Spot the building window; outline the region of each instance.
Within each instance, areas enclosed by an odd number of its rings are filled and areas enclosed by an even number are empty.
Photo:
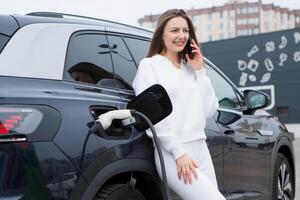
[[[264,16],[267,17],[271,16],[271,11],[264,11]]]
[[[223,23],[220,23],[219,27],[222,31],[223,29]]]
[[[281,13],[279,12],[277,12],[276,15],[278,22],[281,18]]]
[[[212,29],[212,25],[210,24],[207,26],[207,30],[211,31]]]
[[[212,13],[208,14],[208,19],[211,20],[212,18],[212,14],[210,14]]]
[[[264,25],[265,25],[265,29],[268,31],[270,29],[270,25],[269,22],[265,22]]]
[[[257,13],[258,11],[258,7],[249,7],[248,9],[248,13]]]
[[[287,20],[288,18],[288,16],[285,12],[282,16],[283,20]]]
[[[259,23],[259,19],[257,18],[249,18],[248,21],[249,24],[253,24],[258,25]]]
[[[239,8],[238,10],[238,14],[245,14],[249,11],[247,11],[247,7],[242,7],[244,8]]]
[[[213,38],[212,35],[209,35],[209,41],[212,41]]]
[[[227,29],[230,30],[231,26],[231,22],[229,20],[227,23]]]
[[[212,13],[212,18],[214,19],[218,19],[220,16],[220,14],[216,12]]]
[[[219,13],[219,17],[222,18],[223,18],[223,12],[221,10]]]
[[[245,18],[243,19],[238,19],[237,23],[238,25],[247,24],[247,19]]]
[[[289,20],[294,21],[295,20],[295,16],[293,15],[289,15]]]

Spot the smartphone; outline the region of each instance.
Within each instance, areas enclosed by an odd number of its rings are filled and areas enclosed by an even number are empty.
[[[193,48],[191,46],[192,40],[190,36],[185,47],[183,51],[184,55],[185,54],[187,53],[192,60],[193,58],[193,51],[192,53]]]

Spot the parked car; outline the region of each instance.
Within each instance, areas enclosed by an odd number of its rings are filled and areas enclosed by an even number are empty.
[[[152,35],[151,31],[115,22],[58,13],[33,13],[26,15],[0,15],[0,176],[0,199],[7,199],[128,199],[163,199],[162,184],[157,174],[154,163],[152,142],[144,133],[140,133],[133,128],[122,128],[121,124],[117,121],[101,136],[90,133],[90,128],[97,116],[110,110],[126,108],[127,103],[135,96],[131,85],[139,63],[146,54]],[[207,143],[213,159],[220,191],[229,199],[293,199],[295,192],[295,170],[292,140],[293,136],[280,121],[277,117],[264,112],[257,114],[257,110],[261,110],[268,105],[268,96],[258,91],[248,90],[242,92],[210,61],[206,60],[206,71],[211,80],[220,104],[219,110],[207,123],[205,131],[207,135]],[[65,175],[71,175],[69,180],[64,180]]]

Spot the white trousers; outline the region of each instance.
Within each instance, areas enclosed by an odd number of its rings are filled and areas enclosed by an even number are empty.
[[[198,175],[198,181],[193,177],[192,185],[184,183],[183,179],[179,180],[177,173],[177,166],[175,161],[171,154],[167,153],[162,147],[162,151],[166,170],[166,174],[169,187],[171,189],[179,196],[184,200],[225,200],[225,199],[218,189],[217,182],[213,165],[212,161],[205,139],[199,139],[191,142],[183,143],[183,146],[188,153],[193,159],[195,161],[199,168],[196,168]],[[161,166],[158,155],[157,149],[155,147],[155,158],[156,168],[160,177],[162,178]]]

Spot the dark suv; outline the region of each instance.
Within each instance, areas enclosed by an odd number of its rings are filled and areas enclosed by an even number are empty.
[[[90,129],[97,116],[110,110],[126,108],[127,103],[135,96],[131,85],[139,63],[146,54],[152,32],[147,30],[114,22],[57,13],[32,13],[27,15],[0,15],[0,22],[0,199],[8,199],[123,199],[163,199],[162,184],[156,173],[153,158],[153,146],[151,140],[143,133],[138,132],[134,127],[124,128],[117,119],[101,136],[90,133]],[[207,59],[206,68],[220,102],[220,108],[213,118],[208,119],[206,128],[207,140],[217,174],[219,188],[228,199],[293,199],[295,191],[295,172],[292,139],[292,135],[277,118],[260,109],[268,105],[268,100],[266,95],[257,91],[248,91],[240,92],[222,72]]]

